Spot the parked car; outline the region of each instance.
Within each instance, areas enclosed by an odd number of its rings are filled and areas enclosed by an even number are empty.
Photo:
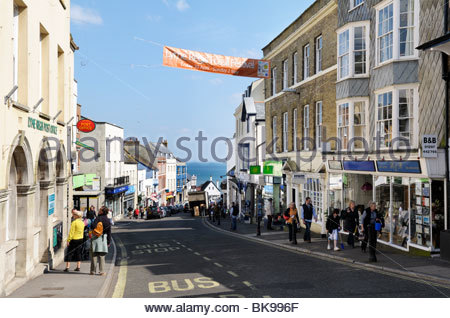
[[[161,215],[159,209],[161,208],[157,207],[153,207],[150,209],[150,213],[147,214],[147,219],[157,219],[161,218]]]

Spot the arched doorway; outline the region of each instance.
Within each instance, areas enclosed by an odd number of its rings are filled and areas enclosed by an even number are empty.
[[[2,256],[5,260],[5,269],[3,283],[7,284],[16,277],[25,277],[32,268],[33,265],[29,256],[32,252],[33,247],[33,243],[28,224],[32,217],[32,204],[35,187],[31,185],[33,172],[31,164],[32,160],[28,143],[25,138],[18,136],[12,144],[12,150],[9,157],[8,182],[8,198],[6,206],[5,234],[4,232],[5,243]]]
[[[49,234],[51,232],[51,228],[53,221],[53,215],[49,215],[49,203],[51,196],[55,196],[55,185],[52,164],[53,163],[52,156],[47,143],[44,143],[38,155],[37,174],[38,194],[36,197],[37,202],[35,211],[34,224],[36,229],[34,232],[34,241],[36,244],[34,252],[34,262],[37,263],[39,262],[46,263],[51,259],[50,254],[51,238]]]
[[[63,146],[56,154],[56,167],[55,171],[56,177],[56,187],[55,210],[52,227],[54,232],[52,244],[53,258],[56,260],[60,260],[64,257],[63,240],[64,233],[68,233],[70,219],[68,207],[68,190],[67,186],[68,184],[67,169],[66,164],[67,162]]]

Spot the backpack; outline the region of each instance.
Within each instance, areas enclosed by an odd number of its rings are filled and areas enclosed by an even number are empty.
[[[103,224],[102,222],[98,222],[98,223],[96,227],[92,232],[95,237],[99,237],[103,235]]]

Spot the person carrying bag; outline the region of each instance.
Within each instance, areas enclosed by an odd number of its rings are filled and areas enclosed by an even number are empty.
[[[99,212],[98,216],[95,220],[92,226],[92,230],[90,234],[91,238],[91,267],[90,274],[93,275],[96,273],[96,260],[99,265],[99,275],[105,275],[104,269],[105,263],[105,257],[108,253],[109,247],[111,243],[111,224],[109,219],[107,215],[108,211],[107,207],[102,207]]]

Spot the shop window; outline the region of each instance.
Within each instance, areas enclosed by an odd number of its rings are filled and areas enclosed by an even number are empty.
[[[303,198],[305,198],[310,197],[313,205],[315,207],[318,219],[318,222],[323,222],[324,218],[323,211],[323,191],[320,179],[312,178],[307,178],[307,183],[303,185]],[[303,205],[303,201],[299,201],[302,202]]]
[[[411,207],[411,242],[420,246],[429,247],[431,246],[430,205],[430,197],[431,189],[429,179],[411,179],[410,187],[411,199],[410,203]]]

